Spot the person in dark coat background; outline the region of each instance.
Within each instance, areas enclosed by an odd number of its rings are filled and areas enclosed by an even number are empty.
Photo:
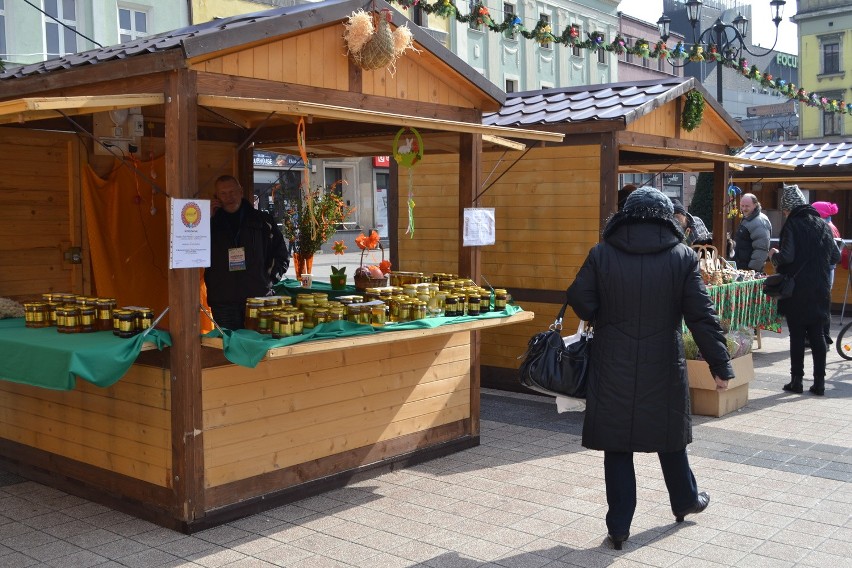
[[[827,347],[823,333],[825,323],[830,316],[830,268],[840,260],[840,253],[835,243],[830,228],[821,218],[816,209],[807,203],[797,185],[784,185],[780,207],[786,219],[779,236],[779,249],[769,249],[770,260],[778,273],[793,275],[795,282],[792,297],[778,300],[778,312],[785,316],[789,329],[791,373],[791,381],[783,386],[783,390],[795,393],[803,393],[805,339],[809,339],[813,362],[813,384],[808,391],[816,395],[823,395]]]
[[[623,209],[611,217],[603,232],[603,239],[590,252],[568,291],[568,302],[581,319],[594,322],[594,335],[582,441],[584,448],[603,450],[608,511],[606,518],[609,537],[616,549],[627,539],[636,505],[636,484],[632,452],[657,452],[674,514],[679,523],[685,516],[706,509],[710,496],[699,491],[688,461],[686,447],[692,440],[689,394],[681,326],[684,319],[711,371],[718,389],[723,391],[734,376],[722,328],[699,273],[697,255],[683,243],[684,233],[674,218],[672,202],[658,190],[643,186],[629,196]]]

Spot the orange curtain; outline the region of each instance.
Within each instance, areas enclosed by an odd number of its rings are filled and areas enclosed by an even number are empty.
[[[118,306],[144,306],[152,308],[157,316],[168,306],[168,200],[163,193],[155,190],[148,181],[116,160],[115,167],[104,180],[89,167],[85,168],[82,187],[87,233],[90,248],[94,287],[98,296],[116,298]],[[164,157],[146,162],[136,162],[136,167],[147,176],[155,180],[165,180]],[[202,329],[212,327],[208,319],[201,314]],[[166,315],[159,327],[168,327]]]

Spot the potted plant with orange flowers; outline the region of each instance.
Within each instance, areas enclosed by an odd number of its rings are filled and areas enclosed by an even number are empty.
[[[346,266],[341,267],[332,265],[331,268],[332,272],[329,277],[331,288],[335,290],[343,290],[346,286],[347,275],[346,274]],[[335,255],[343,255],[347,247],[342,239],[333,243],[332,248]]]
[[[377,232],[374,230],[368,235],[362,234],[355,238],[356,244],[361,250],[360,266],[355,270],[354,279],[356,289],[362,292],[369,288],[386,286],[388,281],[388,275],[391,269],[391,265],[390,261],[384,258],[384,250]],[[367,251],[375,250],[377,247],[381,252],[381,261],[376,265],[364,265],[364,256]]]

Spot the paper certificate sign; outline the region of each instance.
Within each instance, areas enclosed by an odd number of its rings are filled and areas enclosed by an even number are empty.
[[[210,267],[211,254],[210,209],[210,201],[201,199],[171,199],[170,216],[171,220],[170,241],[170,269],[185,268]]]
[[[478,246],[491,245],[495,244],[495,208],[464,208],[463,241],[463,246]]]

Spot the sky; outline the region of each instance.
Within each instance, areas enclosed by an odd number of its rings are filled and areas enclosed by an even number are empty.
[[[753,42],[765,49],[771,47],[775,38],[775,28],[770,11],[769,0],[742,0],[739,4],[752,5],[752,14],[750,20],[750,26],[752,30]],[[787,0],[783,14],[783,19],[779,27],[779,38],[775,50],[793,54],[798,54],[797,26],[788,19],[796,13],[796,0]],[[655,23],[662,13],[662,0],[623,0],[619,5],[618,10],[631,16],[650,22]],[[692,40],[687,33],[687,42]],[[644,38],[651,40],[657,38]]]

